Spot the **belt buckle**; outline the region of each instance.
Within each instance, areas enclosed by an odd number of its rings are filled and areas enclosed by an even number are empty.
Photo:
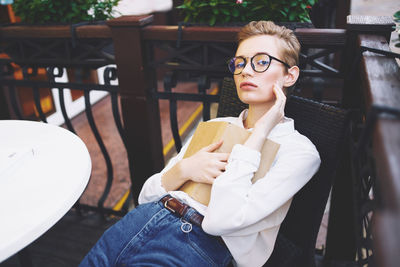
[[[164,207],[174,213],[175,213],[175,210],[169,207],[168,205],[168,201],[173,200],[173,198],[171,197],[167,199],[164,203]]]

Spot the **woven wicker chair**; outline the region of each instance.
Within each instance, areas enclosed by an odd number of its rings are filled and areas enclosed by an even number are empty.
[[[313,142],[320,154],[321,160],[321,165],[319,170],[305,186],[295,195],[288,213],[281,226],[273,252],[269,260],[264,266],[273,267],[310,267],[315,266],[315,248],[317,236],[334,177],[339,160],[339,156],[343,147],[349,121],[349,112],[341,109],[300,97],[292,96],[287,99],[285,111],[285,116],[293,118],[295,122],[295,128],[302,134],[306,136]],[[225,78],[221,89],[218,117],[231,116],[237,116],[247,106],[238,99],[234,82],[231,78]]]

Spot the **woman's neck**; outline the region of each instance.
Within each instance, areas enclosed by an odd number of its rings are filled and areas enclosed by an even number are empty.
[[[265,103],[258,105],[252,104],[254,105],[249,105],[248,113],[246,119],[243,121],[245,129],[254,128],[255,124],[265,113],[269,111],[269,109],[273,106],[274,102],[274,101],[266,103]]]

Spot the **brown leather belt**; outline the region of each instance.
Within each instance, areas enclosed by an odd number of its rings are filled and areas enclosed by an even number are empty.
[[[165,208],[166,208],[180,217],[184,217],[188,211],[188,210],[192,208],[187,204],[183,203],[169,195],[167,195],[160,200],[163,204]],[[189,222],[200,227],[204,217],[199,213],[196,211],[188,218]]]
[[[178,216],[179,217],[185,217],[186,214],[191,207],[187,204],[183,203],[169,195],[163,197],[160,201],[164,206],[167,209]],[[201,226],[204,216],[199,213],[196,210],[188,219],[189,222],[200,227],[201,229]],[[215,236],[216,240],[218,240],[221,244],[225,246],[225,244],[223,240],[220,236]]]

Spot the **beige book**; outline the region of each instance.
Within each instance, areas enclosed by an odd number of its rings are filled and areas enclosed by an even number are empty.
[[[201,122],[196,130],[185,154],[184,158],[190,157],[192,155],[202,148],[216,142],[223,140],[223,144],[215,152],[231,153],[234,144],[242,144],[246,141],[250,134],[250,132],[241,127],[228,122],[220,121],[210,121],[208,122]],[[261,160],[259,168],[252,179],[253,183],[264,176],[269,169],[275,157],[280,145],[268,139],[266,139],[261,152]],[[209,184],[187,181],[179,190],[186,192],[190,196],[197,201],[207,206],[210,199],[211,189],[211,185]]]

